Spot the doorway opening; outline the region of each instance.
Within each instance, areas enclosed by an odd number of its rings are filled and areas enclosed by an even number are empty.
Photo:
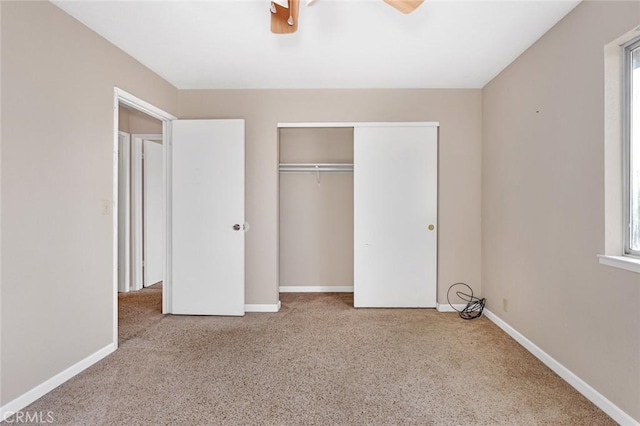
[[[113,342],[117,346],[119,342],[131,337],[146,326],[144,322],[136,323],[136,317],[149,318],[150,308],[153,315],[161,315],[166,312],[166,296],[169,285],[169,275],[167,247],[168,235],[167,227],[168,205],[167,192],[168,148],[171,122],[175,117],[124,91],[115,87],[114,106],[114,215],[114,301]],[[123,319],[123,330],[118,326]],[[144,311],[148,315],[137,315]],[[118,306],[122,300],[124,307]]]

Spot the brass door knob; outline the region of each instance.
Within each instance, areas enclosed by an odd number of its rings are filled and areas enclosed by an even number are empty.
[[[432,231],[436,228],[435,227],[433,224],[430,224],[428,227],[429,230]]]

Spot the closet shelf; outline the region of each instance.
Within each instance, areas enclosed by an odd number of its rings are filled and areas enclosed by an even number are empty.
[[[279,172],[353,172],[353,163],[279,163]]]

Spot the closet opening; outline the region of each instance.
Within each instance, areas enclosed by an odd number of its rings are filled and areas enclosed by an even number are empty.
[[[279,151],[279,292],[353,292],[354,284],[354,182],[353,177],[354,127],[282,127],[278,129]]]
[[[438,122],[360,122],[356,123],[278,123],[279,157],[279,292],[352,292],[354,308],[435,308],[437,301],[437,253],[438,231],[437,216],[438,186]]]

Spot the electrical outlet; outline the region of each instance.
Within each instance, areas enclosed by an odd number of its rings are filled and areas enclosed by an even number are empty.
[[[503,311],[506,312],[508,311],[508,300],[507,298],[503,298],[502,302],[503,306]]]

